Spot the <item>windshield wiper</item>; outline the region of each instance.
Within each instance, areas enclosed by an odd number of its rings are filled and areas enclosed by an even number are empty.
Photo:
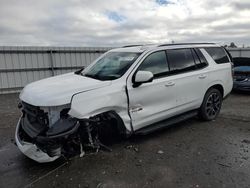
[[[95,79],[99,80],[97,75],[92,75],[84,74],[83,76]]]

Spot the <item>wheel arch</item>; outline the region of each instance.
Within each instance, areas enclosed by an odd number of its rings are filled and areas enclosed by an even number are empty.
[[[199,109],[199,113],[198,114],[201,119],[206,121],[210,121],[216,118],[220,111],[222,101],[224,94],[224,89],[222,85],[217,83],[212,85],[207,89],[207,90],[203,98],[202,104],[201,105]],[[213,109],[212,109],[215,114],[210,114],[210,113],[206,111],[206,107],[207,101],[213,92],[212,89],[217,89],[221,94],[221,98],[220,100],[218,99],[220,103],[219,104],[219,108],[217,105],[216,108],[217,110],[214,109],[213,105],[212,106]],[[211,106],[210,107],[211,109]]]
[[[109,111],[104,111],[98,114],[97,113],[94,117],[90,117],[92,118],[105,116],[116,120],[116,125],[115,125],[118,130],[120,134],[125,135],[129,134],[128,133],[128,131],[122,118],[115,110],[107,110]]]
[[[212,86],[207,90],[214,88],[219,90],[223,98],[224,94],[224,89],[222,85],[220,84],[216,84]]]
[[[222,97],[224,97],[225,91],[225,90],[222,83],[220,82],[213,82],[215,83],[211,83],[205,93],[206,94],[210,89],[214,88],[219,90],[222,95]]]
[[[224,95],[224,89],[222,85],[222,84],[217,82],[217,83],[210,84],[206,91],[205,91],[204,95],[202,99],[202,102],[200,106],[201,106],[204,100],[206,94],[209,90],[213,88],[217,89],[221,92],[222,96],[223,99]]]

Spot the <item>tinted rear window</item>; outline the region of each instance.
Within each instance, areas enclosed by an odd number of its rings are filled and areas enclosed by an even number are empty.
[[[230,61],[224,49],[220,47],[208,47],[204,49],[208,52],[208,53],[214,60],[217,64],[227,63],[230,62]]]
[[[169,62],[170,71],[173,73],[180,72],[184,72],[192,70],[195,70],[196,68],[193,56],[191,50],[192,49],[176,49],[172,50],[167,50],[167,55]]]

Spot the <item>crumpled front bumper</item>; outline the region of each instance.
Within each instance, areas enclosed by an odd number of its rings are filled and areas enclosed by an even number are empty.
[[[40,163],[43,163],[50,162],[54,161],[60,157],[61,156],[55,156],[51,157],[46,153],[39,149],[35,144],[24,141],[21,141],[18,133],[20,128],[20,124],[21,118],[20,118],[17,125],[15,135],[15,140],[18,147],[23,154],[32,159]]]

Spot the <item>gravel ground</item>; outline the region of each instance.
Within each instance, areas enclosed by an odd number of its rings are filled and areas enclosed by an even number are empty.
[[[76,157],[69,161],[60,160],[47,164],[39,164],[29,159],[22,155],[13,143],[15,125],[20,114],[17,108],[18,98],[18,94],[0,95],[0,175],[0,187],[93,187],[193,187],[250,187],[250,94],[244,93],[233,93],[225,101],[220,115],[216,121],[208,122],[202,122],[195,118],[189,120],[178,124],[170,128],[145,136],[136,136],[127,140],[122,141],[115,143],[111,146],[113,150],[112,152],[101,152],[80,158]]]

